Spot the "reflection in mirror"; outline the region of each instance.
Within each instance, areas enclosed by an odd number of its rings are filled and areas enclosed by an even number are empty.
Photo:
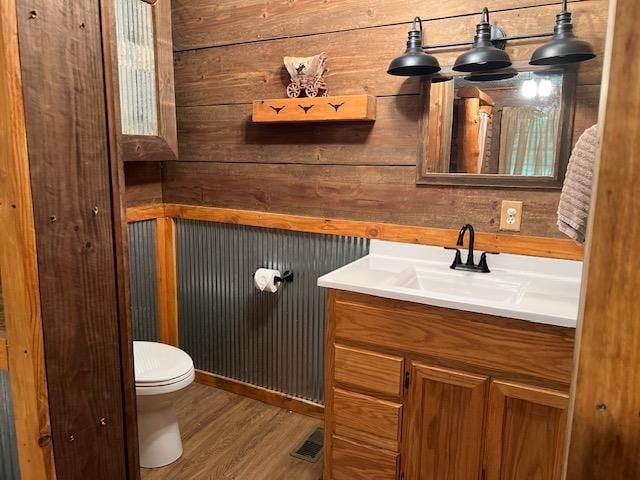
[[[116,6],[116,23],[122,133],[129,135],[143,135],[154,136],[158,134],[158,119],[154,29],[152,5],[142,0],[115,0]]]
[[[528,186],[560,186],[566,166],[569,141],[565,133],[571,130],[571,117],[574,99],[574,89],[568,81],[573,76],[573,72],[548,71],[522,72],[510,79],[487,82],[471,82],[460,77],[453,80],[431,85],[427,148],[422,153],[426,158],[421,159],[422,178],[418,178],[418,183],[439,183],[519,186],[520,182]]]

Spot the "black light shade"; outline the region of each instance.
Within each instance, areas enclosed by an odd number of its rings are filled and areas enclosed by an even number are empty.
[[[512,65],[509,55],[503,50],[494,46],[492,42],[491,33],[491,26],[489,22],[489,12],[487,8],[484,8],[481,22],[477,24],[473,47],[456,59],[453,70],[464,72],[482,72],[504,68],[508,67]]]
[[[587,42],[576,38],[573,33],[573,26],[571,22],[571,13],[565,9],[557,15],[554,31],[553,39],[549,42],[536,49],[531,58],[530,65],[552,65],[567,64],[581,62],[595,58],[595,54],[591,45]]]
[[[408,36],[407,47],[403,55],[393,60],[390,64],[388,70],[388,74],[399,76],[414,76],[431,75],[441,70],[438,60],[433,56],[428,54],[423,51],[422,42],[422,24],[420,18],[415,17],[412,30],[408,32]],[[420,31],[416,27],[417,22],[420,26]]]
[[[453,76],[445,75],[438,73],[429,77],[429,81],[430,80],[432,84],[439,83],[440,83],[453,80]]]
[[[501,70],[485,72],[476,72],[471,74],[464,77],[465,80],[473,82],[486,82],[504,80],[516,77],[519,73],[516,69],[512,68],[506,68]]]

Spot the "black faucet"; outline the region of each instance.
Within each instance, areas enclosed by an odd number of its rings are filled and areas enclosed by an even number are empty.
[[[452,269],[459,270],[472,271],[482,273],[490,273],[487,263],[487,254],[498,254],[498,252],[482,252],[479,263],[476,265],[474,261],[474,250],[475,234],[473,226],[470,224],[466,224],[460,229],[456,245],[461,248],[464,244],[464,237],[468,230],[469,234],[469,240],[468,255],[465,263],[462,262],[461,253],[459,249],[454,247],[444,247],[447,249],[456,250],[454,260],[450,267]]]
[[[467,231],[469,232],[469,241],[468,254],[466,264],[465,266],[474,267],[474,252],[475,234],[473,226],[470,224],[466,224],[460,229],[456,245],[462,247],[464,244],[464,238]]]

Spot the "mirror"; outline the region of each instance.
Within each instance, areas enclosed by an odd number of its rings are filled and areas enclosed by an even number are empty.
[[[575,98],[575,73],[571,70],[520,71],[513,78],[495,81],[472,82],[461,77],[428,85],[428,115],[423,115],[421,138],[423,142],[418,163],[418,183],[431,184],[476,185],[520,187],[561,188],[569,157]]]
[[[137,135],[154,136],[158,135],[158,109],[156,63],[154,28],[154,12],[151,4],[141,0],[116,0],[116,24],[120,97],[121,123],[122,133],[126,135]]]

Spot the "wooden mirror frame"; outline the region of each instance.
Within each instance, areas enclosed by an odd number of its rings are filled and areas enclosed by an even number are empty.
[[[178,160],[178,150],[176,116],[171,17],[171,0],[138,0],[150,4],[153,10],[153,19],[155,51],[156,81],[158,122],[158,135],[119,135],[123,161],[167,161]],[[122,131],[120,112],[120,96],[118,71],[116,68],[110,80],[113,84],[116,97],[114,109],[118,111],[110,112],[117,118],[118,132]],[[110,48],[111,60],[114,65],[118,65],[117,40],[114,24]]]
[[[559,133],[557,140],[556,158],[553,176],[518,176],[495,174],[433,173],[428,171],[429,159],[435,155],[442,156],[449,150],[450,144],[443,142],[443,138],[451,138],[449,122],[442,122],[443,115],[452,115],[452,110],[448,114],[444,110],[442,101],[432,96],[431,80],[423,80],[421,87],[420,100],[423,105],[419,123],[419,137],[416,184],[421,185],[447,185],[522,188],[562,189],[571,150],[576,99],[577,74],[575,67],[561,67],[552,70],[563,72],[563,78]],[[516,68],[520,72],[540,71],[537,67],[527,66]]]

